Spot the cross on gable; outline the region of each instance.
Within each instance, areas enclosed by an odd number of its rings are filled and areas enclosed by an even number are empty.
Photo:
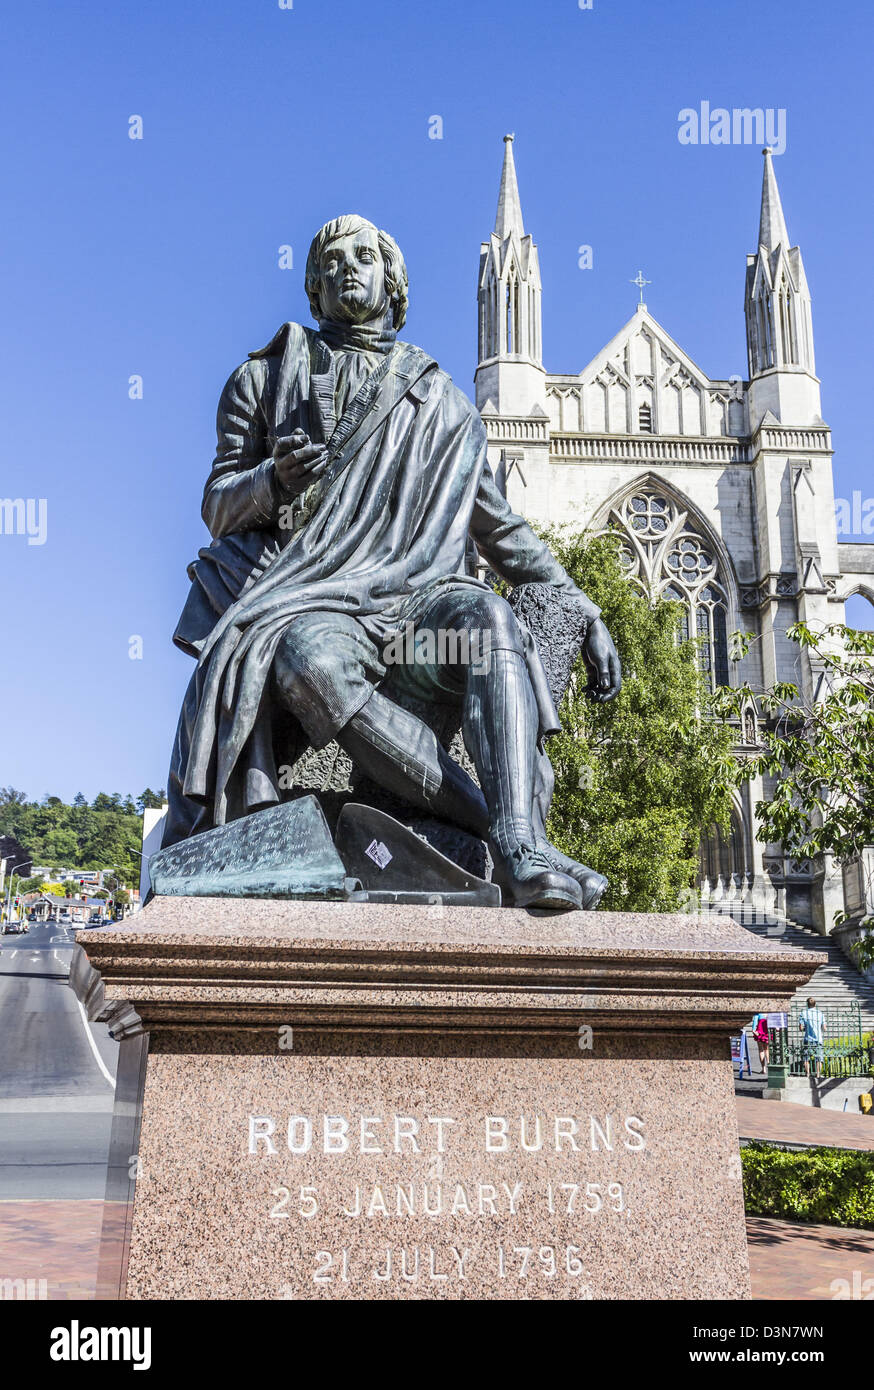
[[[629,281],[639,287],[639,301],[641,305],[644,303],[643,296],[644,287],[653,282],[644,277],[642,270],[639,270],[636,277]]]

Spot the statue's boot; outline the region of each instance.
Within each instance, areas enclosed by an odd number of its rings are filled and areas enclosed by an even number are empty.
[[[586,910],[593,910],[598,904],[609,886],[609,880],[603,875],[585,865],[574,860],[560,851],[543,836],[535,838],[535,848],[556,870],[573,878],[580,887],[582,895],[582,907]]]
[[[531,844],[520,843],[508,854],[504,854],[490,836],[489,847],[493,861],[492,880],[501,887],[503,905],[564,910],[583,907],[581,889],[572,877],[557,870],[549,859]]]
[[[582,891],[574,878],[560,871],[537,849],[532,814],[535,757],[539,727],[537,709],[525,661],[518,651],[499,649],[491,652],[487,671],[469,671],[465,700],[463,726],[466,745],[473,759],[491,816],[488,841],[494,864],[493,880],[499,884],[505,905],[565,909],[582,907]]]
[[[532,820],[535,832],[535,847],[548,861],[554,869],[575,879],[582,891],[582,907],[586,910],[594,910],[608,887],[609,881],[605,876],[564,854],[549,842],[546,835],[545,824],[554,788],[554,772],[549,759],[545,752],[538,750],[535,763]]]
[[[488,834],[489,816],[485,799],[471,778],[447,753],[432,730],[417,717],[375,691],[366,703],[337,735],[338,742],[370,779],[397,797],[484,838]]]

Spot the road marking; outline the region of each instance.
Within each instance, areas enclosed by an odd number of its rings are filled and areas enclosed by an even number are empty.
[[[78,1006],[82,1019],[84,1029],[96,1061],[102,1073],[106,1080],[114,1089],[115,1085],[115,1079],[108,1070],[102,1058],[90,1029],[88,1019],[81,1001],[77,998],[76,1002]]]

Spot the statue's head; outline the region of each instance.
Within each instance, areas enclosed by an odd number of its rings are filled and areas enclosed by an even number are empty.
[[[392,326],[398,331],[404,324],[408,302],[408,276],[402,252],[392,237],[361,216],[346,214],[325,224],[313,240],[307,257],[305,287],[313,315],[318,322],[325,319],[358,323],[384,319],[390,311]]]

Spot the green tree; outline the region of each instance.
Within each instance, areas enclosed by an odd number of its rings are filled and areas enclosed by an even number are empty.
[[[614,910],[677,910],[696,880],[701,836],[715,824],[727,826],[735,777],[731,730],[713,717],[697,662],[696,642],[678,642],[679,605],[662,600],[651,602],[630,585],[621,565],[618,540],[612,536],[591,538],[560,528],[543,532],[552,550],[576,583],[599,605],[623,662],[624,686],[616,700],[603,705],[587,698],[587,669],[581,660],[561,708],[562,731],[548,745],[557,780],[548,830],[551,838],[560,849],[608,876],[611,883],[601,905]]]
[[[59,827],[53,827],[47,833],[44,840],[46,852],[46,856],[49,861],[58,861],[65,866],[75,864],[78,842],[74,831]]]
[[[156,792],[150,788],[146,788],[137,799],[136,804],[141,813],[146,809],[160,809],[166,799],[166,791],[162,789]]]
[[[769,719],[761,734],[762,750],[739,767],[739,778],[762,776],[777,779],[770,799],[757,802],[758,838],[766,842],[780,842],[795,862],[833,854],[840,861],[854,860],[874,839],[874,633],[856,630],[842,624],[830,624],[817,631],[800,621],[788,628],[787,638],[809,653],[813,669],[824,677],[824,684],[813,699],[794,683],[782,682],[762,694],[746,685],[719,693],[718,706],[723,714],[736,717],[749,701],[757,702]],[[860,966],[874,964],[874,933],[868,930],[855,948]],[[741,653],[748,650],[753,635],[744,633],[738,646]],[[870,929],[874,919],[867,918],[860,925]]]
[[[83,797],[77,795],[72,806],[65,805],[59,798],[47,795],[39,802],[28,802],[25,795],[6,788],[6,796],[0,790],[0,835],[13,835],[29,850],[35,863],[60,864],[68,868],[105,869],[116,864],[120,866],[128,882],[139,882],[139,858],[132,848],[141,842],[142,821],[129,796],[124,802],[119,794],[98,793],[92,806],[88,806]]]

